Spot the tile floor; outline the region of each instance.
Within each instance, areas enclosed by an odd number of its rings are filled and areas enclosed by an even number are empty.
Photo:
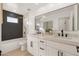
[[[21,51],[20,49],[16,49],[16,50],[11,51],[2,55],[3,56],[33,56],[27,51]]]

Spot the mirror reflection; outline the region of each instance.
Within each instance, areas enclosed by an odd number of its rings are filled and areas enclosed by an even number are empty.
[[[74,19],[74,15],[73,11],[74,13],[73,6],[69,6],[71,7],[68,7],[57,10],[46,13],[35,17],[35,28],[39,33],[40,31],[40,27],[44,32],[57,31],[62,31],[60,30],[69,31],[73,31],[74,29],[74,24],[73,26],[74,22],[73,23]]]

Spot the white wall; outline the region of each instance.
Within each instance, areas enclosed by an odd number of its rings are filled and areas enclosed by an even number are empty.
[[[35,33],[35,16],[34,16],[30,14],[29,15],[28,22],[28,26],[27,31],[28,29],[28,34],[31,34]]]

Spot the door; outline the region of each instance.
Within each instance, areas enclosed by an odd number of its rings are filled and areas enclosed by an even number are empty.
[[[31,39],[34,39],[30,36],[27,36],[27,50],[33,55],[34,55],[33,52],[34,54],[33,47],[33,40]]]
[[[23,37],[23,16],[18,14],[15,14],[15,13],[3,10],[3,18],[2,31],[2,41],[13,39],[19,38]]]
[[[38,42],[39,39],[35,37],[32,38],[33,40],[33,45],[34,43],[33,48],[34,52],[34,56],[38,56],[39,54],[38,49],[39,49],[38,45],[39,47]],[[35,39],[33,39],[33,38],[34,38]]]
[[[32,55],[37,56],[39,55],[38,50],[38,38],[33,37],[31,36],[27,36],[27,49]]]

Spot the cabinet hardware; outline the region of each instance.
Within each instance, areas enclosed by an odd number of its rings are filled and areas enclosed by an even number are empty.
[[[59,51],[58,52],[58,56],[63,56],[63,52]]]
[[[40,47],[41,50],[45,50],[44,49]]]
[[[44,41],[39,41],[42,43],[44,43]]]
[[[33,47],[33,42],[31,40],[30,46]]]

